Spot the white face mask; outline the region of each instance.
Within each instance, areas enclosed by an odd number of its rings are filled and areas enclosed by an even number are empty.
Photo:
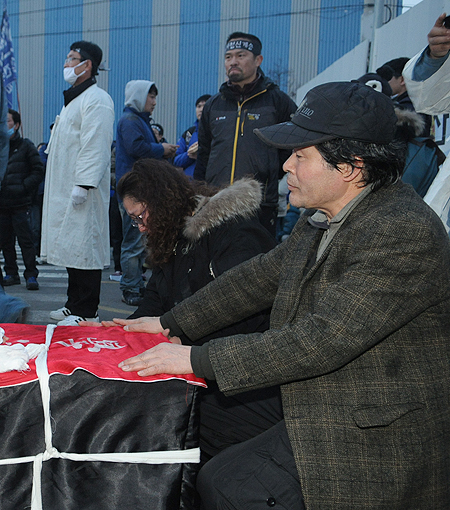
[[[64,80],[68,83],[72,85],[76,82],[79,77],[86,73],[86,69],[81,73],[77,75],[75,72],[75,69],[80,66],[84,64],[86,61],[82,62],[76,66],[72,67],[66,67],[63,69],[64,75]]]

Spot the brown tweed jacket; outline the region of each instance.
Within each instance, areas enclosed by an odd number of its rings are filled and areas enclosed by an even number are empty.
[[[220,389],[227,394],[277,384],[281,385],[285,418],[308,510],[380,509],[387,510],[449,510],[450,503],[450,243],[440,220],[409,186],[399,183],[370,194],[353,210],[324,253],[309,269],[307,265],[321,234],[304,220],[300,220],[288,240],[267,254],[258,256],[232,269],[172,310],[173,318],[188,336],[197,338],[272,304],[271,326],[268,332],[234,336],[210,341],[209,354]]]

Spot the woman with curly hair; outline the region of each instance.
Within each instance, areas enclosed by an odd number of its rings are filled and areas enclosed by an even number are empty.
[[[226,270],[260,253],[266,252],[274,247],[275,241],[265,228],[261,225],[257,217],[262,195],[260,183],[252,179],[243,179],[226,188],[219,190],[193,180],[164,160],[142,159],[135,163],[132,170],[120,179],[117,189],[126,210],[139,230],[145,234],[148,252],[148,262],[152,269],[152,275],[147,285],[142,303],[129,319],[160,316],[204,286]],[[218,391],[215,381],[208,381],[208,390],[201,389],[200,420],[200,444],[203,462],[231,445],[256,436],[282,419],[279,391],[278,387],[244,393],[231,397],[226,397]],[[213,338],[267,330],[269,323],[269,310],[194,342],[197,346]],[[188,337],[181,337],[182,342],[188,346],[194,343]],[[114,323],[102,323],[108,326]]]

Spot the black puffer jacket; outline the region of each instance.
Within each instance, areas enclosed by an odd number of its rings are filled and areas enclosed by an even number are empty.
[[[250,176],[263,184],[263,194],[262,203],[266,205],[278,206],[278,182],[283,162],[290,156],[290,151],[281,151],[265,144],[253,132],[255,128],[260,128],[291,120],[291,116],[297,108],[293,100],[267,77],[262,76],[248,96],[239,99],[225,82],[220,88],[220,92],[206,102],[199,124],[198,133],[199,149],[194,178],[218,186],[231,183],[237,179]]]
[[[174,256],[168,263],[154,269],[146,288],[144,300],[137,310],[128,318],[136,318],[146,316],[160,316],[213,280],[223,272],[260,253],[267,252],[275,246],[274,239],[259,222],[256,215],[261,199],[261,185],[254,180],[243,179],[224,189],[212,197],[201,197],[196,212],[192,217],[187,218],[185,227],[174,251]],[[212,337],[229,335],[246,332],[263,331],[268,327],[268,313],[262,313],[247,320],[215,333]],[[209,339],[209,337],[201,339],[200,344]],[[184,343],[190,343],[188,339],[182,339]]]
[[[14,136],[10,141],[9,159],[5,175],[2,181],[0,193],[0,209],[7,209],[25,207],[30,206],[40,184],[44,177],[44,169],[42,161],[36,147],[29,139],[23,138],[16,132]]]
[[[258,254],[271,250],[275,245],[274,239],[259,222],[256,216],[261,200],[261,185],[253,180],[243,179],[212,197],[201,197],[194,215],[187,218],[184,230],[176,246],[174,257],[161,267],[155,268],[147,286],[143,302],[130,319],[146,316],[159,316],[168,311],[176,304],[191,295],[229,269]],[[201,391],[200,408],[200,445],[203,462],[230,446],[256,436],[276,423],[282,416],[279,386],[246,392],[227,398],[218,389],[215,381],[208,381],[208,388]],[[269,309],[195,341],[199,345],[213,338],[245,333],[262,332],[269,328]],[[182,335],[183,344],[192,345],[192,340]]]

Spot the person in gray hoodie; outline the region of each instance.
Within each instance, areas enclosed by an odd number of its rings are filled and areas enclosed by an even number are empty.
[[[154,123],[151,115],[155,107],[158,91],[154,82],[146,80],[132,80],[127,83],[125,89],[125,105],[124,112],[117,125],[116,150],[116,183],[124,175],[131,170],[134,163],[139,159],[148,158],[160,159],[174,157],[177,146],[169,143],[158,143],[150,125]],[[119,206],[122,218],[123,238],[121,248],[121,263],[122,275],[120,285],[122,293],[122,301],[131,306],[137,306],[141,303],[144,284],[142,277],[142,268],[145,258],[145,249],[141,234],[138,229],[133,227],[120,199]]]

